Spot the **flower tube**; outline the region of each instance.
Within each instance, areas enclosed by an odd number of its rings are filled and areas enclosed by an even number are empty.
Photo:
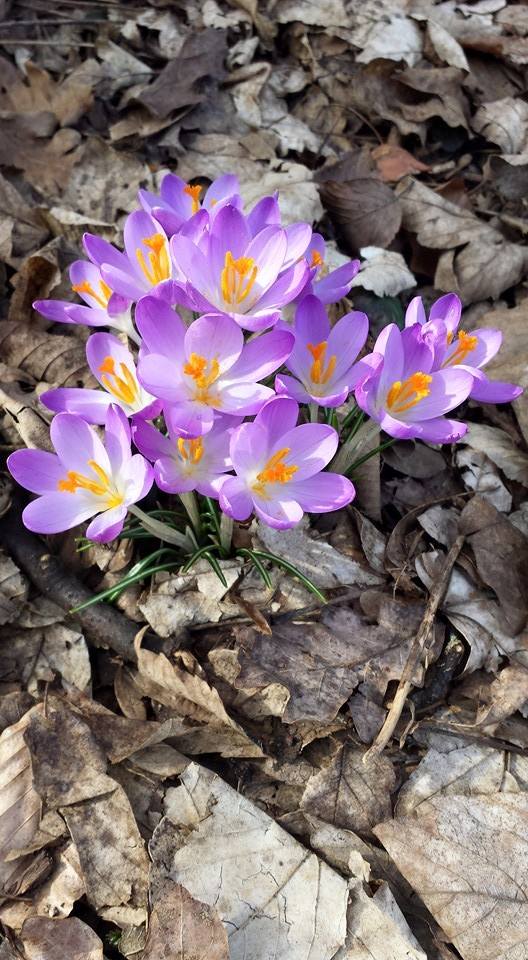
[[[169,173],[163,179],[159,196],[149,191],[139,190],[139,200],[144,210],[160,223],[169,238],[179,231],[183,225],[202,209],[206,210],[211,216],[215,216],[227,202],[240,208],[242,202],[240,197],[238,179],[235,175],[227,174],[215,179],[208,188],[197,185],[190,185],[174,174]]]

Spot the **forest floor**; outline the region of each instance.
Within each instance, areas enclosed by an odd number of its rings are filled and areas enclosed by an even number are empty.
[[[205,561],[188,571],[133,584],[114,603],[69,610],[119,581],[134,561],[134,540],[78,551],[75,531],[44,540],[22,529],[20,493],[2,473],[0,581],[0,960],[445,960],[526,960],[528,956],[528,504],[528,393],[509,406],[464,405],[470,432],[454,448],[399,442],[360,468],[355,503],[340,515],[282,533],[252,526],[243,536],[297,564],[328,597],[323,608],[296,578],[273,568],[271,590],[238,559],[224,562],[225,588]],[[117,243],[140,186],[156,190],[168,169],[189,180],[236,172],[247,204],[279,189],[284,219],[315,223],[330,242],[330,264],[358,255],[363,264],[348,301],[368,313],[374,337],[389,321],[401,325],[408,300],[456,290],[465,304],[464,331],[488,325],[504,332],[503,350],[487,369],[491,376],[528,386],[528,6],[501,0],[363,0],[143,0],[0,0],[0,288],[0,438],[2,452],[48,443],[48,418],[37,397],[50,386],[91,384],[85,358],[86,329],[47,322],[31,309],[35,298],[70,297],[66,267],[79,256],[82,234],[89,230]]]

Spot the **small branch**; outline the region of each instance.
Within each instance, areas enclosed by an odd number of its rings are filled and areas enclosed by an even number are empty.
[[[393,702],[383,725],[376,739],[365,755],[364,762],[373,756],[380,754],[391,739],[401,715],[408,695],[412,686],[412,678],[426,646],[434,626],[434,620],[447,588],[453,567],[460,553],[465,538],[461,534],[454,542],[445,559],[443,568],[437,580],[432,586],[424,615],[419,629],[412,642]]]

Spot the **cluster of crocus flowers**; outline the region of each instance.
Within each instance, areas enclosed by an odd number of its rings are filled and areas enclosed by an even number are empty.
[[[129,508],[148,493],[153,483],[165,494],[198,495],[216,499],[225,515],[243,523],[253,516],[279,530],[296,525],[304,514],[339,510],[354,498],[353,482],[331,470],[340,439],[336,426],[357,405],[394,438],[417,437],[434,444],[458,440],[466,425],[445,415],[469,398],[498,403],[514,399],[521,391],[513,385],[489,381],[481,369],[500,347],[500,333],[493,330],[460,331],[461,303],[454,294],[438,299],[427,316],[419,297],[410,303],[403,331],[391,323],[381,332],[371,353],[365,353],[369,320],[363,312],[348,312],[332,326],[326,307],[345,297],[360,266],[356,260],[328,272],[324,239],[306,223],[283,224],[277,196],[264,197],[245,213],[236,176],[227,174],[206,187],[169,174],[162,182],[160,195],[140,190],[140,207],[125,219],[123,251],[94,234],[83,238],[87,259],[74,262],[70,269],[71,290],[83,302],[40,300],[34,306],[51,321],[102,328],[88,337],[85,356],[98,388],[71,387],[47,390],[40,399],[56,415],[50,427],[55,453],[20,449],[7,460],[14,478],[38,497],[26,507],[22,519],[34,532],[55,533],[91,519],[86,537],[106,542],[120,533]]]

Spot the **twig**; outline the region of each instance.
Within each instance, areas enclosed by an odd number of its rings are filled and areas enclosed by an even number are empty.
[[[60,47],[69,48],[75,46],[75,48],[93,48],[97,45],[95,43],[70,41],[34,40],[25,38],[19,39],[0,38],[0,46],[12,45],[23,46],[35,46]]]
[[[363,758],[365,762],[373,756],[381,753],[391,738],[402,713],[405,702],[412,686],[412,678],[431,634],[436,614],[446,591],[453,567],[460,553],[465,538],[461,534],[454,542],[445,559],[443,568],[437,580],[432,587],[421,624],[412,642],[393,702],[383,725],[376,739]]]
[[[2,519],[0,526],[0,541],[30,580],[43,594],[51,599],[67,612],[92,598],[92,594],[76,577],[66,571],[58,559],[48,553],[45,544],[23,527],[18,517],[19,505],[15,499],[15,506]],[[74,619],[81,624],[83,630],[94,645],[109,648],[125,660],[135,662],[137,658],[134,648],[134,639],[139,628],[113,607],[106,605],[95,605],[76,614]]]

